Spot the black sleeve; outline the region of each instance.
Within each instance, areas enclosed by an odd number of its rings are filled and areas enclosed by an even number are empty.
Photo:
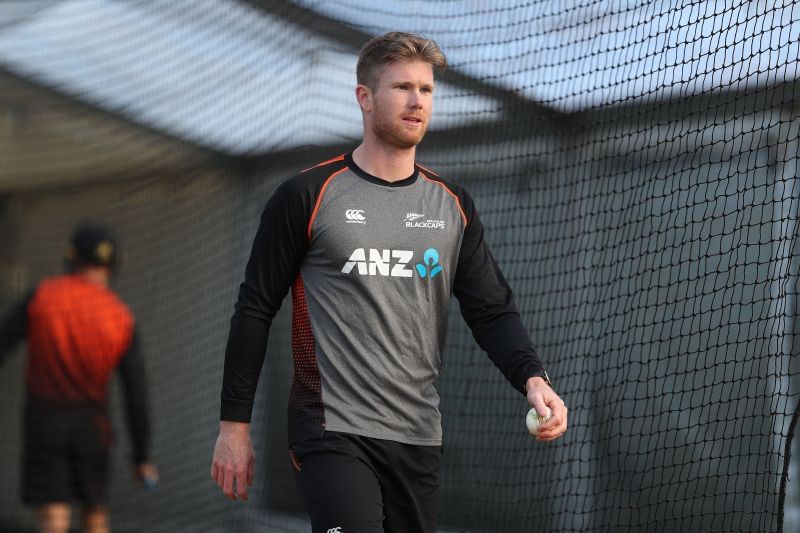
[[[226,349],[221,400],[221,420],[243,422],[250,421],[257,384],[265,356],[270,326],[273,319],[297,275],[308,245],[307,224],[311,214],[313,191],[304,184],[309,180],[294,178],[281,185],[266,205],[254,241],[232,320]]]
[[[28,308],[29,304],[33,297],[35,291],[31,291],[19,302],[10,310],[0,323],[0,362],[1,364],[6,355],[11,352],[20,341],[24,339],[27,331]]]
[[[467,219],[467,223],[460,251],[453,291],[459,302],[462,315],[470,328],[476,341],[515,389],[524,393],[527,378],[543,375],[544,369],[536,354],[531,341],[514,302],[511,290],[484,241],[483,228],[471,198],[461,188],[454,188],[458,193]]]
[[[128,425],[133,449],[132,460],[134,464],[140,464],[147,461],[149,456],[150,429],[145,366],[143,357],[141,353],[138,333],[135,329],[128,352],[123,357],[119,366],[120,377],[122,382],[127,414]]]

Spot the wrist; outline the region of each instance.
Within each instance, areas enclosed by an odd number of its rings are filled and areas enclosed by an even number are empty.
[[[245,422],[241,422],[221,420],[220,423],[220,433],[240,433],[249,434],[250,423]]]
[[[523,387],[526,394],[532,387],[546,385],[552,389],[552,384],[548,375],[546,371],[542,369],[542,371],[533,376],[529,377],[526,381]]]

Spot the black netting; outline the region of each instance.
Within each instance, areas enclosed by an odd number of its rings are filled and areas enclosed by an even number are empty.
[[[370,36],[394,29],[419,31],[438,41],[453,67],[439,82],[432,130],[418,150],[419,161],[470,190],[483,220],[491,248],[512,287],[526,324],[559,392],[570,407],[570,432],[547,446],[532,442],[522,421],[528,408],[481,352],[453,307],[439,388],[445,440],[441,479],[441,529],[462,531],[796,531],[800,526],[795,463],[789,459],[798,391],[796,354],[798,182],[800,2],[639,2],[607,1],[500,3],[311,1],[93,2],[79,1],[0,2],[0,313],[40,279],[58,271],[72,225],[88,216],[116,227],[126,259],[113,285],[136,314],[149,373],[154,425],[153,456],[163,475],[157,494],[142,492],[130,482],[129,445],[115,381],[113,403],[116,433],[110,506],[113,526],[120,531],[307,531],[286,448],[286,407],[291,371],[288,301],[276,319],[254,417],[258,480],[248,505],[228,503],[208,477],[217,425],[223,354],[230,316],[261,209],[276,186],[299,170],[356,146],[361,120],[352,94],[357,48]],[[0,454],[8,468],[0,481],[0,530],[34,530],[34,516],[19,505],[24,348],[4,356],[0,370]]]

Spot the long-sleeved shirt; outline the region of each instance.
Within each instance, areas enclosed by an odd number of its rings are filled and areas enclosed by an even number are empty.
[[[348,153],[320,164],[283,183],[265,206],[235,308],[225,356],[221,419],[249,422],[258,378],[265,355],[270,324],[291,286],[293,303],[292,336],[294,375],[289,402],[289,442],[320,436],[325,429],[420,445],[441,444],[439,397],[434,384],[441,368],[449,299],[452,293],[458,298],[462,314],[478,343],[516,389],[522,391],[528,378],[545,374],[513,301],[511,291],[484,241],[483,228],[472,200],[464,189],[417,165],[409,178],[390,183],[362,171]]]
[[[106,411],[108,402],[108,385],[114,370],[118,368],[123,385],[133,450],[133,461],[138,464],[147,460],[150,434],[147,404],[144,361],[140,351],[133,315],[121,300],[110,289],[89,281],[78,275],[62,275],[43,280],[36,289],[15,306],[0,324],[0,357],[8,353],[19,341],[27,340],[26,390],[28,408],[49,410],[93,408]]]

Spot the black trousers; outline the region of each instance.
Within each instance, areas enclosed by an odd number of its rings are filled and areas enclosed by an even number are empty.
[[[441,455],[441,446],[419,446],[337,432],[325,432],[323,437],[295,443],[290,449],[297,484],[311,520],[313,533],[434,533],[436,526],[438,472]]]

